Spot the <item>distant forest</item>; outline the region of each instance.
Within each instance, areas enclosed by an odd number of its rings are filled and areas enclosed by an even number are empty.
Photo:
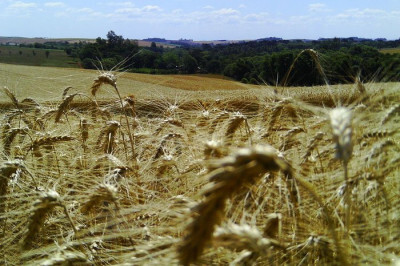
[[[267,84],[293,86],[308,86],[326,84],[352,83],[358,78],[365,82],[370,81],[400,81],[400,53],[390,54],[381,53],[379,49],[400,47],[400,40],[391,41],[381,40],[358,40],[337,38],[314,41],[263,40],[220,45],[213,45],[205,44],[197,46],[184,45],[173,48],[163,46],[153,42],[150,47],[139,47],[137,42],[122,37],[111,31],[107,35],[107,39],[97,38],[95,42],[77,45],[66,48],[69,55],[79,57],[84,68],[102,68],[108,70],[112,69],[143,73],[160,74],[187,74],[202,73],[221,74],[244,83],[257,84]]]

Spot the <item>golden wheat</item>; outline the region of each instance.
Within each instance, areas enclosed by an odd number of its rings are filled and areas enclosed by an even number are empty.
[[[244,149],[240,151],[234,156],[226,158],[213,167],[209,180],[215,184],[204,192],[205,197],[204,201],[195,207],[196,216],[187,228],[188,232],[181,244],[178,251],[180,262],[184,265],[188,265],[192,262],[196,261],[203,251],[206,245],[211,239],[215,226],[221,223],[223,217],[223,213],[227,199],[248,184],[254,183],[260,178],[262,174],[268,171],[273,171],[282,170],[286,175],[291,176],[291,168],[282,158],[278,157],[277,151],[273,148],[269,146],[258,146],[253,149]]]

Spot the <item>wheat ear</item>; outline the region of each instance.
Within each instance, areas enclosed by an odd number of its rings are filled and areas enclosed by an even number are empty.
[[[215,158],[219,158],[223,157],[223,149],[222,151],[223,146],[221,142],[213,141],[206,141],[204,151],[205,159]]]
[[[224,120],[229,118],[229,113],[225,111],[223,111],[213,120],[209,128],[209,134],[213,134],[218,124]]]
[[[12,161],[8,161],[3,163],[0,168],[0,198],[3,198],[7,193],[8,189],[8,185],[10,177],[17,172],[18,168],[19,170],[22,162],[19,160],[14,160]],[[4,212],[5,208],[5,201],[4,198],[0,204],[0,214]]]
[[[87,120],[87,119],[83,118],[85,119],[81,119],[80,124],[81,133],[82,143],[85,144],[89,137],[89,124]]]
[[[335,243],[338,262],[340,262],[340,265],[349,265],[348,260],[348,256],[346,250],[342,248],[339,239],[338,234],[337,234],[334,221],[331,215],[333,211],[326,204],[318,193],[316,188],[311,183],[304,179],[297,176],[293,176],[299,186],[306,190],[311,196],[320,206],[324,214],[324,217],[326,220],[329,231]]]
[[[28,230],[23,240],[22,247],[25,250],[31,248],[33,240],[42,227],[47,216],[50,211],[54,209],[54,207],[58,206],[62,206],[60,195],[55,191],[49,191],[42,194],[41,198],[34,202],[34,206],[32,214],[29,218]]]
[[[42,146],[48,146],[53,145],[58,142],[69,141],[73,140],[76,138],[69,136],[54,136],[52,137],[44,137],[37,139],[32,143],[27,150],[29,151],[32,150],[34,155],[37,157],[41,157],[42,155],[40,152],[39,148]]]
[[[333,139],[335,143],[336,151],[336,158],[340,160],[345,164],[347,164],[351,158],[353,146],[352,143],[352,124],[351,126],[352,119],[352,115],[350,110],[343,107],[333,109],[330,113],[330,117]]]
[[[269,171],[283,171],[286,176],[291,177],[292,173],[291,167],[283,158],[279,157],[276,149],[270,146],[256,146],[255,148],[249,149],[242,149],[235,155],[224,159],[215,166],[214,170],[210,173],[209,178],[213,185],[203,193],[205,199],[194,208],[196,216],[192,222],[186,227],[188,232],[179,246],[178,250],[178,254],[181,264],[186,265],[196,261],[203,251],[205,247],[211,239],[215,226],[220,224],[224,216],[224,210],[227,199],[231,197],[245,186],[256,183],[261,178],[263,174]]]
[[[302,164],[306,162],[308,158],[309,157],[319,141],[322,140],[325,134],[322,132],[317,132],[317,133],[311,140],[308,144],[306,148],[307,148],[306,152],[303,156],[302,159]]]
[[[80,95],[79,93],[75,93],[68,96],[64,99],[63,99],[62,103],[58,106],[56,115],[55,119],[55,123],[58,123],[62,115],[66,113],[73,99],[76,95]]]
[[[105,201],[112,202],[114,203],[117,209],[119,209],[119,206],[117,200],[117,189],[115,186],[108,184],[102,184],[97,187],[97,188],[92,194],[88,201],[82,206],[81,211],[81,212],[86,214],[90,212],[95,206],[99,205]]]
[[[86,255],[84,253],[76,251],[61,250],[57,252],[57,253],[49,255],[49,257],[35,263],[36,265],[45,266],[49,266],[68,265],[91,265],[90,261],[88,260]]]
[[[392,118],[400,112],[400,104],[395,104],[397,105],[392,106],[387,112],[383,118],[381,122],[382,125],[386,123]]]
[[[38,188],[37,183],[34,177],[26,167],[23,162],[22,160],[16,159],[18,160],[13,160],[4,162],[1,166],[0,169],[0,197],[5,196],[7,192],[8,184],[9,179],[12,175],[17,173],[17,170],[22,170],[26,173],[31,176],[35,188]]]
[[[91,87],[91,94],[94,96],[96,96],[96,94],[99,88],[104,84],[110,85],[115,88],[116,88],[116,80],[117,82],[116,76],[109,72],[105,72],[107,73],[103,73],[98,76],[97,77],[94,81]]]
[[[98,138],[97,145],[99,145],[105,153],[111,153],[114,149],[116,131],[120,128],[120,123],[117,121],[107,121],[106,125],[101,131]],[[104,136],[104,140],[103,145],[100,146],[102,140]]]
[[[155,133],[155,135],[157,135],[161,132],[164,127],[165,129],[165,125],[170,124],[180,128],[184,129],[184,125],[183,125],[182,121],[176,119],[170,118],[168,118],[163,121],[156,130]]]
[[[11,153],[11,146],[13,141],[18,134],[25,134],[27,133],[29,129],[27,128],[11,128],[13,129],[9,129],[9,131],[5,136],[3,143],[4,152],[6,156],[9,156]]]
[[[250,265],[250,260],[253,264],[258,257],[267,255],[270,248],[275,247],[273,248],[281,249],[285,250],[285,247],[276,241],[272,239],[264,238],[260,232],[256,227],[252,227],[246,224],[243,225],[229,224],[224,227],[218,227],[215,231],[213,241],[214,245],[223,247],[238,251],[246,250],[251,252],[246,259],[241,260],[241,265]],[[245,260],[247,264],[243,264]]]
[[[247,117],[242,114],[238,112],[239,113],[235,113],[231,119],[229,120],[227,129],[225,135],[228,138],[232,138],[237,129],[241,126],[242,123],[244,123],[248,137],[250,137],[251,132],[250,131],[250,126],[249,128]]]
[[[135,151],[135,141],[133,133],[131,132],[131,128],[127,114],[124,106],[127,106],[125,105],[117,86],[117,80],[116,76],[109,72],[105,72],[107,73],[103,73],[96,78],[93,83],[91,88],[91,92],[93,96],[95,96],[97,91],[103,84],[107,84],[112,86],[117,94],[121,107],[122,110],[124,110],[124,114],[126,125],[128,130],[128,134],[130,142],[132,153],[132,162],[137,161],[135,160],[134,160],[136,156]],[[128,100],[128,105],[130,105],[134,102],[134,98],[130,98],[132,99]],[[132,107],[132,111],[135,112],[133,107],[131,106]],[[109,151],[108,149],[107,152]]]
[[[279,150],[284,151],[289,149],[293,146],[295,142],[293,139],[294,136],[301,132],[305,132],[306,131],[302,128],[297,126],[289,130],[284,134],[282,143],[279,148]]]
[[[352,141],[352,115],[350,110],[343,107],[333,109],[330,113],[330,117],[333,139],[335,143],[336,153],[336,158],[342,161],[342,163],[344,170],[344,177],[346,184],[346,192],[345,196],[346,208],[345,218],[346,224],[346,229],[349,230],[350,226],[351,201],[350,194],[351,189],[347,188],[350,184],[348,181],[348,163],[351,157],[353,148]]]
[[[25,109],[33,109],[34,107],[39,108],[40,108],[40,104],[36,101],[33,99],[28,97],[28,98],[23,99],[19,104],[21,104],[19,105]]]
[[[168,140],[173,139],[182,139],[183,137],[183,135],[178,133],[172,133],[165,135],[162,139],[160,145],[157,150],[155,155],[153,158],[153,160],[155,160],[159,158],[166,153],[164,149],[166,144]]]
[[[7,87],[3,87],[3,89],[4,93],[8,96],[14,105],[17,109],[21,109],[19,107],[19,102],[14,94],[14,93],[11,92]]]
[[[69,86],[67,87],[63,90],[62,99],[63,100],[67,97],[68,91],[74,87]]]
[[[271,238],[276,238],[276,236],[280,231],[280,224],[282,219],[282,215],[279,213],[272,213],[267,215],[267,219],[265,223],[263,234],[264,237]]]

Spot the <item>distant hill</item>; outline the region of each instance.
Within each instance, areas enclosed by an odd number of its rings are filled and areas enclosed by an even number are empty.
[[[0,44],[5,45],[11,45],[28,44],[39,43],[43,44],[49,42],[67,42],[71,43],[86,42],[94,42],[95,40],[96,39],[82,38],[49,38],[37,37],[33,38],[21,37],[10,37],[0,36]]]

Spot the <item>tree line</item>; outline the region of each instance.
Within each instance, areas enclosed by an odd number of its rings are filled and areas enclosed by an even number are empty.
[[[182,74],[205,73],[221,74],[245,83],[260,84],[284,84],[288,86],[308,86],[324,84],[352,83],[357,77],[364,81],[378,80],[383,81],[400,81],[400,54],[383,54],[377,49],[400,47],[400,40],[394,41],[373,41],[369,40],[361,42],[338,38],[326,40],[305,42],[306,41],[268,40],[236,43],[225,45],[213,45],[205,44],[198,46],[164,47],[153,42],[150,47],[139,47],[137,41],[126,39],[112,31],[109,31],[106,40],[98,37],[94,43],[88,43],[75,47],[70,53],[79,56],[84,68],[122,69],[126,71],[159,74]]]

